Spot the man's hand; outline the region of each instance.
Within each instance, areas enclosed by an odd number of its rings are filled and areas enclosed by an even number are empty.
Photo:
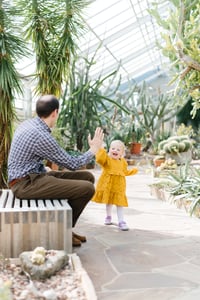
[[[90,148],[89,150],[94,154],[96,154],[97,151],[101,148],[102,148],[104,136],[103,130],[99,127],[97,127],[95,131],[95,133],[93,139],[91,139],[91,135],[89,133],[88,140],[88,141]]]

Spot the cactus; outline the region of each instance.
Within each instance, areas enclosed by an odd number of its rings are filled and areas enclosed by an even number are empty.
[[[182,136],[174,136],[170,137],[166,140],[160,142],[158,148],[160,153],[166,153],[170,154],[171,153],[173,154],[178,153],[185,152],[192,148],[192,141],[188,138],[189,137],[184,135]]]

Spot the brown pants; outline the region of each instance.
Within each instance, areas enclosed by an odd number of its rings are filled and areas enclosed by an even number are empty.
[[[95,191],[94,184],[94,178],[93,174],[88,171],[51,171],[44,174],[31,174],[26,178],[12,186],[12,190],[16,197],[20,199],[67,199],[69,204],[72,209],[72,226],[74,227],[80,215],[87,204],[92,197]]]

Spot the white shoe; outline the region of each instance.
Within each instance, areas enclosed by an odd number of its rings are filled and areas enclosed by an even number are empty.
[[[120,221],[118,225],[120,230],[124,231],[128,231],[129,229],[125,221],[121,221],[121,223]]]
[[[105,219],[105,220],[104,224],[107,225],[111,225],[112,224],[111,220],[111,216],[107,216]]]

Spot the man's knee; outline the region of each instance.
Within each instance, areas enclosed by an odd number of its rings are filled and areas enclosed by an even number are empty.
[[[88,200],[90,200],[94,194],[95,192],[95,188],[93,183],[91,182],[87,182],[87,184],[85,186],[83,193]]]
[[[84,171],[84,180],[86,180],[92,183],[93,185],[95,181],[95,179],[94,175],[90,172],[88,171]]]

